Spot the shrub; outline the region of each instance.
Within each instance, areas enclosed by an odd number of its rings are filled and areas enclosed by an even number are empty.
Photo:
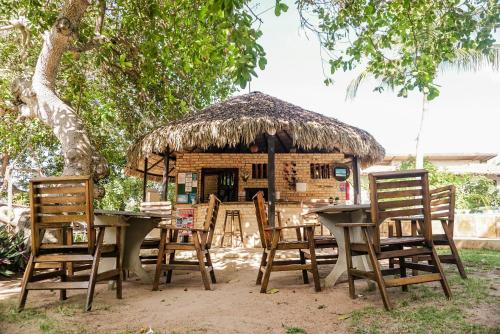
[[[23,270],[28,258],[28,250],[23,231],[16,233],[8,228],[6,225],[0,225],[0,275],[3,276],[8,277]]]

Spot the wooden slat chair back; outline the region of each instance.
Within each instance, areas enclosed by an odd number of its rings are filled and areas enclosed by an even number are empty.
[[[263,252],[257,277],[256,284],[261,286],[260,292],[265,294],[269,281],[271,272],[276,271],[293,271],[300,270],[302,273],[304,284],[309,284],[308,271],[312,272],[316,292],[321,290],[315,250],[314,225],[305,225],[283,226],[270,227],[265,205],[263,192],[259,191],[253,198],[255,208],[256,216]],[[279,260],[275,258],[276,252],[283,250],[296,250],[300,258],[296,259]],[[281,240],[282,231],[286,229],[294,229],[298,240]],[[308,255],[307,260],[304,250],[308,250]],[[303,237],[307,235],[307,240]]]
[[[189,228],[177,227],[173,225],[160,224],[159,228],[161,229],[159,249],[156,264],[155,276],[153,283],[153,291],[157,291],[159,287],[161,273],[166,270],[166,284],[171,282],[173,270],[189,270],[200,271],[203,283],[206,290],[211,290],[211,283],[216,283],[216,278],[210,254],[210,250],[213,239],[218,214],[221,202],[214,194],[210,194],[208,206],[204,222],[202,228]],[[175,257],[177,251],[194,251],[197,259],[194,261],[176,260]],[[192,234],[192,242],[179,242],[179,232],[187,232]],[[168,263],[164,265],[164,259],[166,260],[168,254]]]
[[[262,247],[266,249],[266,248],[270,248],[271,244],[271,233],[267,230],[270,226],[269,224],[267,212],[264,199],[264,195],[262,192],[258,192],[253,198],[254,205],[256,214],[256,218]],[[282,238],[281,232],[279,237]]]
[[[431,219],[440,221],[444,234],[439,234],[433,233],[432,238],[434,245],[449,246],[452,254],[441,254],[439,257],[442,263],[446,263],[455,264],[462,278],[467,278],[466,272],[453,239],[455,202],[455,194],[456,190],[454,185],[448,185],[430,190],[430,199]],[[412,235],[417,235],[422,233],[422,217],[418,217],[410,220],[411,224],[411,231]],[[406,221],[406,219],[395,219],[397,237],[402,235],[402,222]],[[429,260],[429,256],[414,257],[413,262],[417,263],[423,260]]]
[[[30,194],[31,222],[32,236],[31,241],[33,254],[36,256],[40,254],[40,248],[48,248],[51,246],[61,246],[62,239],[55,243],[51,242],[43,241],[43,235],[45,230],[55,230],[58,234],[62,235],[63,230],[68,230],[76,223],[85,225],[86,230],[88,254],[93,254],[95,247],[95,236],[93,209],[93,183],[89,178],[75,177],[66,177],[62,178],[46,178],[34,179],[30,181]]]
[[[429,190],[430,194],[431,202],[430,201],[432,219],[446,219],[452,222],[454,221],[455,199],[456,194],[456,190],[454,185],[449,185]]]
[[[428,173],[424,170],[410,170],[394,172],[369,173],[371,206],[370,214],[371,218],[371,223],[337,224],[344,228],[344,233],[348,272],[349,290],[351,298],[355,298],[355,279],[367,278],[376,281],[386,309],[390,310],[392,306],[389,300],[387,288],[401,286],[403,291],[407,291],[407,286],[414,284],[439,281],[446,296],[450,299],[451,293],[438,256],[432,240],[431,215],[431,200],[428,182]],[[423,236],[401,236],[390,238],[381,238],[380,224],[393,219],[421,219]],[[373,271],[364,271],[353,267],[352,256],[368,255]],[[409,262],[405,260],[424,255],[430,257],[429,265]],[[361,228],[363,240],[352,241],[350,236],[352,228]],[[426,272],[426,274],[415,276],[408,276],[407,269],[417,270]],[[392,265],[388,268],[382,268],[381,261],[388,259]],[[383,278],[389,275],[395,275],[395,278]],[[398,267],[393,267],[397,258]]]
[[[380,225],[385,222],[393,218],[410,217],[423,217],[424,236],[427,242],[431,242],[432,229],[431,224],[430,201],[430,196],[427,172],[415,170],[395,172],[369,174],[371,207],[371,220],[375,227],[374,240],[374,246],[376,251],[380,251]]]
[[[160,240],[159,236],[154,235],[158,233],[157,229],[153,229],[153,231],[146,236],[141,245],[141,249],[146,251],[140,255],[141,263],[144,264],[156,264],[156,260],[157,258],[156,254],[152,254],[147,251],[153,249],[157,250],[159,248]],[[142,212],[160,214],[168,215],[172,215],[172,205],[170,201],[150,201],[148,202],[141,202],[139,209],[141,213]],[[163,218],[162,221],[166,221]]]
[[[87,176],[64,176],[59,177],[38,178],[30,181],[31,228],[32,234],[32,251],[23,276],[19,307],[19,311],[24,308],[27,296],[29,290],[60,290],[60,300],[66,299],[66,289],[87,289],[86,312],[91,309],[96,281],[103,280],[115,280],[117,284],[117,299],[122,297],[122,269],[120,257],[120,238],[121,228],[127,225],[118,223],[112,225],[117,229],[116,244],[103,244],[106,225],[94,226],[93,195],[93,180]],[[116,268],[98,274],[100,256],[112,257],[116,259]],[[85,242],[76,242],[74,232],[82,223],[85,227],[86,235]],[[48,230],[56,232],[56,242],[44,237]],[[80,275],[75,275],[76,272],[90,269],[90,274]],[[52,281],[58,277],[61,281]]]
[[[206,235],[205,240],[201,240],[203,241],[209,249],[210,248],[214,237],[215,229],[219,211],[221,203],[219,199],[212,193],[209,198],[209,204],[205,218],[203,226],[203,230],[208,231],[203,235]]]

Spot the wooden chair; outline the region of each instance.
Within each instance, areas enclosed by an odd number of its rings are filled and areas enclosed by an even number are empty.
[[[66,299],[66,291],[72,289],[83,289],[87,290],[85,310],[90,311],[92,304],[96,282],[104,280],[116,280],[116,297],[122,299],[122,264],[120,258],[120,240],[121,228],[127,225],[117,224],[112,225],[117,229],[115,244],[103,244],[105,230],[109,226],[99,225],[94,225],[93,204],[93,182],[91,178],[84,176],[65,176],[61,177],[38,178],[30,181],[31,229],[31,254],[22,280],[19,310],[24,308],[29,290],[60,290],[60,300]],[[98,273],[100,257],[112,257],[116,259],[116,269]],[[84,224],[87,242],[75,242],[75,224]],[[59,236],[55,242],[43,237],[48,230]],[[75,272],[90,269],[90,274],[84,275],[74,275]],[[52,278],[59,278],[59,281],[53,281]]]
[[[266,293],[269,281],[271,272],[276,271],[287,271],[302,270],[304,284],[309,284],[308,271],[312,272],[316,292],[321,290],[315,250],[314,233],[314,225],[305,225],[270,227],[268,222],[267,213],[265,209],[264,196],[263,192],[258,192],[253,198],[262,246],[264,248],[257,278],[256,284],[261,285],[260,293]],[[295,260],[275,260],[276,252],[280,250],[297,250],[299,254],[299,259]],[[280,241],[280,234],[283,229],[295,229],[297,238],[297,241]],[[306,262],[305,252],[301,251],[306,249],[309,251],[309,263]],[[303,240],[302,235],[307,235],[308,240]]]
[[[211,287],[211,283],[216,283],[216,279],[209,251],[212,243],[219,209],[221,203],[215,195],[211,194],[203,229],[178,227],[171,225],[160,225],[161,232],[160,237],[160,245],[157,258],[155,276],[153,284],[153,292],[158,290],[160,276],[163,271],[167,270],[166,284],[171,283],[172,274],[173,270],[191,270],[200,271],[205,289],[210,291]],[[175,259],[176,251],[185,251],[187,250],[196,252],[197,261],[180,261]],[[179,241],[179,231],[184,232],[188,232],[192,234],[192,242],[183,243]],[[167,264],[163,264],[163,259],[166,254],[169,254],[169,260]],[[209,272],[210,278],[208,277]]]
[[[455,186],[449,185],[430,190],[430,196],[431,216],[432,220],[440,220],[444,234],[432,234],[434,245],[442,245],[450,247],[451,255],[440,255],[439,257],[441,262],[455,264],[457,267],[461,277],[465,279],[467,276],[456,246],[453,239],[455,200]],[[411,234],[414,236],[418,234],[422,234],[422,227],[423,217],[412,217],[411,224]],[[402,236],[402,223],[404,219],[394,218],[397,236]],[[429,260],[428,257],[415,257],[413,262],[417,262],[423,260]],[[390,230],[389,237],[393,236],[393,232]]]
[[[376,281],[386,309],[390,311],[392,307],[387,292],[388,287],[401,286],[405,292],[408,285],[435,281],[439,281],[446,296],[451,298],[451,292],[433,243],[431,219],[430,196],[428,182],[428,173],[424,170],[411,170],[398,172],[369,173],[371,206],[371,223],[353,224],[338,224],[344,227],[350,297],[355,298],[354,279],[366,278]],[[380,225],[387,220],[397,217],[406,217],[410,219],[415,216],[422,217],[422,224],[423,232],[421,236],[401,236],[382,239],[380,233]],[[367,255],[368,254],[373,271],[362,271],[352,267],[352,256]],[[408,262],[404,259],[423,255],[430,256],[430,264],[423,264]],[[382,269],[380,260],[398,258],[398,267],[394,268]],[[350,240],[350,228],[361,228],[363,240],[354,242]],[[416,276],[407,276],[406,269],[413,269],[429,273]],[[383,278],[384,275],[397,275],[401,276],[396,278]]]
[[[155,213],[168,215],[172,215],[172,206],[170,201],[159,201],[155,202],[141,202],[140,207],[140,211],[148,213]],[[150,236],[153,233],[149,233],[141,244],[141,250],[158,250],[160,243],[160,237]],[[157,260],[157,256],[149,254],[141,254],[140,257],[141,262],[143,265],[150,264],[156,264]],[[157,233],[156,229],[154,229],[155,233]]]

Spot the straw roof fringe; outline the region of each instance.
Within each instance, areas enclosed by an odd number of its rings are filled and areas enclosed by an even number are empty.
[[[284,130],[289,134],[293,141],[294,146],[305,149],[323,149],[328,150],[339,149],[342,153],[360,156],[363,165],[370,165],[383,159],[385,152],[384,148],[367,132],[334,119],[311,111],[306,110],[292,104],[259,92],[253,92],[248,94],[230,98],[225,101],[212,105],[198,112],[181,119],[160,127],[146,135],[132,146],[128,153],[129,166],[137,166],[140,160],[151,154],[165,152],[168,148],[172,151],[185,151],[193,148],[204,149],[211,147],[234,147],[239,144],[250,145],[260,134],[278,132]]]

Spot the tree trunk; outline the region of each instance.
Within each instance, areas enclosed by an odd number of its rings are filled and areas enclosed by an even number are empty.
[[[69,46],[72,39],[90,2],[89,0],[71,0],[64,3],[59,16],[51,30],[44,33],[44,39],[42,49],[39,55],[31,83],[25,80],[16,80],[12,88],[17,96],[24,104],[20,106],[21,115],[25,117],[36,117],[52,128],[55,135],[60,141],[64,158],[64,175],[92,175],[96,181],[108,175],[109,170],[107,161],[100,155],[93,148],[82,122],[73,108],[61,100],[55,93],[55,83],[62,56]]]
[[[422,143],[422,140],[424,132],[424,128],[425,118],[427,111],[427,95],[428,94],[424,93],[423,94],[421,117],[418,134],[416,140],[416,168],[419,169],[423,169],[424,167],[424,151]]]
[[[2,185],[0,187],[0,192],[6,190],[7,184],[6,173],[10,158],[8,154],[6,153],[4,153],[2,157],[2,164],[0,168],[0,180],[2,181]]]

